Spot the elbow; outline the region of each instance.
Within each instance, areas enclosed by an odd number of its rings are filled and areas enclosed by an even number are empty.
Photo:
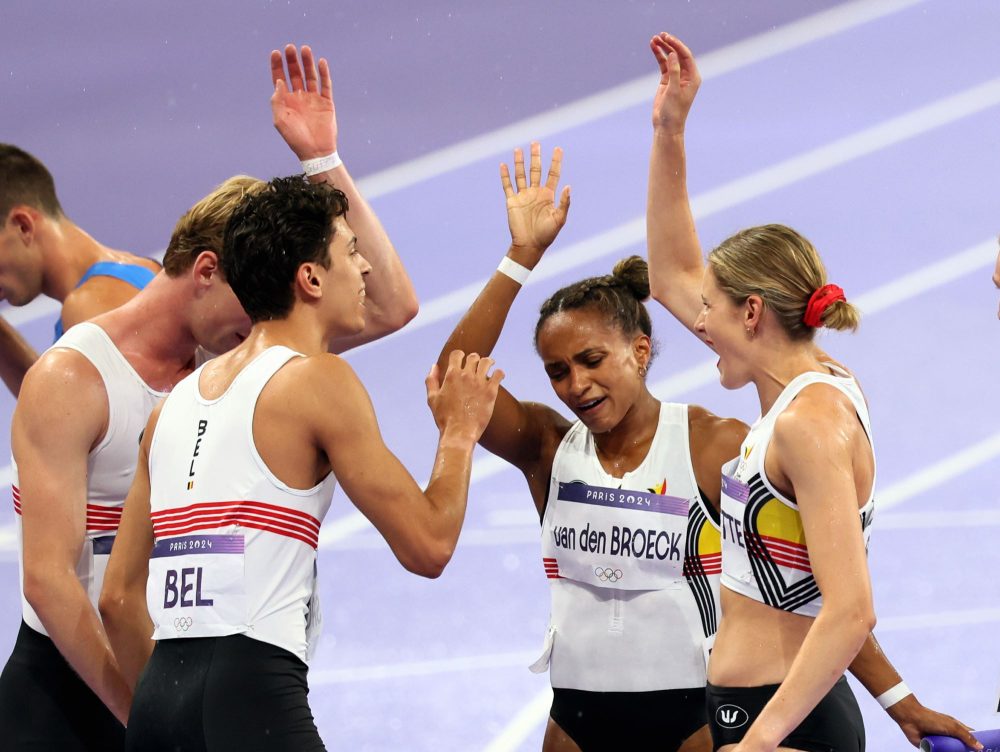
[[[873,604],[870,598],[866,598],[847,603],[836,609],[835,621],[838,629],[843,630],[844,635],[849,634],[853,640],[857,640],[859,648],[874,630],[877,620]]]
[[[419,312],[419,302],[414,291],[410,290],[407,294],[402,295],[394,304],[392,309],[386,317],[385,324],[388,333],[392,333],[400,330],[416,317]]]
[[[441,576],[452,557],[454,552],[454,546],[437,545],[432,547],[428,547],[419,553],[401,561],[404,567],[413,574],[430,579],[436,579]]]
[[[102,592],[98,604],[98,610],[102,621],[106,629],[115,623],[121,614],[125,598],[119,593],[105,589]]]
[[[40,616],[47,604],[47,594],[52,591],[45,577],[41,576],[28,567],[25,567],[22,586],[24,598],[34,611]]]

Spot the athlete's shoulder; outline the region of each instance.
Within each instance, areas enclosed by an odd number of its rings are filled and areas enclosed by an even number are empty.
[[[734,457],[750,429],[747,424],[735,418],[729,418],[716,415],[702,406],[688,404],[688,418],[690,434],[693,446],[696,441],[699,446],[709,445],[729,448],[735,447]]]

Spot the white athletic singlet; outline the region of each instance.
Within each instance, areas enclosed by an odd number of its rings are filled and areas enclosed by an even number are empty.
[[[208,401],[199,393],[200,368],[176,386],[160,412],[150,451],[150,501],[155,543],[151,556],[146,601],[155,627],[154,640],[241,634],[281,647],[307,661],[319,632],[320,614],[316,584],[316,553],[321,522],[327,511],[336,482],[332,473],[310,490],[289,488],[268,469],[253,442],[253,416],[260,393],[275,373],[298,353],[285,347],[269,347],[241,370],[222,396]]]
[[[690,457],[687,405],[662,402],[657,430],[645,460],[634,470],[617,479],[604,470],[597,455],[593,436],[580,421],[572,426],[556,451],[542,528],[542,557],[551,588],[551,614],[545,653],[531,669],[540,672],[549,664],[552,685],[557,688],[631,692],[704,687],[706,640],[714,636],[718,620],[718,592],[721,561],[719,533],[701,499]]]
[[[85,541],[76,569],[78,577],[96,611],[108,558],[121,517],[124,501],[134,476],[141,434],[153,409],[166,393],[154,390],[145,383],[103,329],[93,323],[85,322],[70,328],[52,347],[76,350],[91,362],[102,378],[108,398],[108,427],[104,437],[88,456]],[[17,521],[19,555],[22,589],[22,611],[25,622],[39,633],[46,634],[41,622],[23,595],[23,561],[20,494],[16,462],[12,462],[13,476],[12,490]]]
[[[775,608],[810,617],[818,616],[822,603],[821,594],[813,576],[804,531],[796,502],[783,496],[772,485],[765,474],[765,457],[777,418],[804,388],[815,383],[827,384],[836,388],[851,400],[870,443],[872,438],[868,408],[857,381],[845,371],[828,362],[827,366],[838,375],[810,371],[799,375],[786,386],[768,412],[754,423],[741,447],[741,455],[722,466],[723,585],[736,592]],[[874,513],[874,475],[872,493],[859,511],[866,549]]]

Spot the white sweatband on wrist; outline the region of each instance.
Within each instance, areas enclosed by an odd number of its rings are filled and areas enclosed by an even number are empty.
[[[316,175],[336,168],[343,164],[337,152],[337,150],[326,156],[312,159],[302,160],[301,163],[304,173],[308,176]]]
[[[875,698],[877,703],[885,710],[897,703],[906,697],[912,694],[912,692],[905,682],[901,681],[896,685]]]
[[[496,270],[512,279],[520,285],[523,286],[529,277],[531,270],[518,263],[507,256],[504,256]]]

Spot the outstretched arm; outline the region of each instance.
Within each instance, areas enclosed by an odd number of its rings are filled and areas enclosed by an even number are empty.
[[[100,598],[99,608],[108,636],[127,682],[133,690],[154,646],[154,642],[151,638],[154,628],[147,609],[146,594],[150,556],[154,542],[150,506],[149,449],[162,403],[153,412],[143,433],[135,475],[125,503],[121,523],[109,561]]]
[[[22,382],[28,370],[38,358],[37,352],[5,318],[0,315],[0,378],[15,397],[19,394]]]
[[[514,151],[514,184],[506,164],[500,166],[501,182],[505,195],[512,242],[505,257],[529,270],[533,269],[565,223],[570,202],[570,187],[563,188],[558,206],[554,200],[561,173],[562,149],[554,149],[546,182],[542,183],[540,145],[536,142],[531,144],[529,170],[526,176],[523,151],[519,148]],[[538,403],[522,403],[501,387],[493,415],[480,443],[490,451],[517,466],[527,475],[538,504],[538,477],[546,473],[535,473],[535,465],[541,456],[546,437],[569,424],[558,413]],[[446,341],[438,360],[439,367],[443,369],[452,350],[474,351],[488,356],[493,351],[513,302],[522,285],[506,274],[496,271]]]
[[[440,432],[435,461],[426,490],[422,491],[404,466],[384,444],[368,394],[346,361],[327,354],[301,366],[310,370],[309,381],[295,392],[304,395],[292,408],[301,411],[304,425],[312,425],[317,449],[324,454],[346,495],[380,532],[403,567],[425,577],[438,577],[454,552],[465,514],[474,446],[490,418],[503,373],[498,370],[491,373],[492,359],[456,351],[449,355],[447,372],[435,365],[426,380],[428,401]],[[317,413],[314,405],[321,404],[326,409]]]
[[[127,718],[132,697],[95,607],[75,572],[86,540],[87,467],[89,451],[104,434],[108,417],[106,391],[97,370],[78,353],[57,348],[48,352],[26,376],[12,421],[12,450],[17,466],[21,499],[24,595],[60,652],[74,670],[123,724]]]
[[[312,182],[326,182],[344,192],[349,202],[347,221],[358,237],[358,248],[373,267],[366,281],[366,326],[360,334],[335,340],[330,343],[330,351],[338,353],[397,331],[417,314],[418,301],[410,279],[388,236],[375,213],[359,191],[345,165],[342,164],[310,178]],[[324,157],[336,152],[338,133],[329,66],[325,58],[320,58],[317,69],[311,48],[304,44],[301,49],[301,63],[296,45],[288,44],[283,54],[277,50],[271,51],[270,64],[274,91],[271,104],[275,128],[300,160]]]
[[[954,736],[973,749],[981,749],[982,745],[972,736],[970,727],[950,716],[928,709],[919,702],[911,691],[886,709],[886,713],[896,722],[907,739],[913,746],[918,746],[922,737],[929,735]],[[850,667],[851,672],[875,699],[900,683],[902,679],[884,653],[874,636],[871,633]]]
[[[701,81],[693,55],[681,41],[665,33],[652,38],[650,46],[662,74],[653,105],[653,142],[650,162],[646,219],[650,286],[652,296],[663,305],[692,333],[701,308],[701,284],[705,266],[688,197],[684,137],[685,123]]]

